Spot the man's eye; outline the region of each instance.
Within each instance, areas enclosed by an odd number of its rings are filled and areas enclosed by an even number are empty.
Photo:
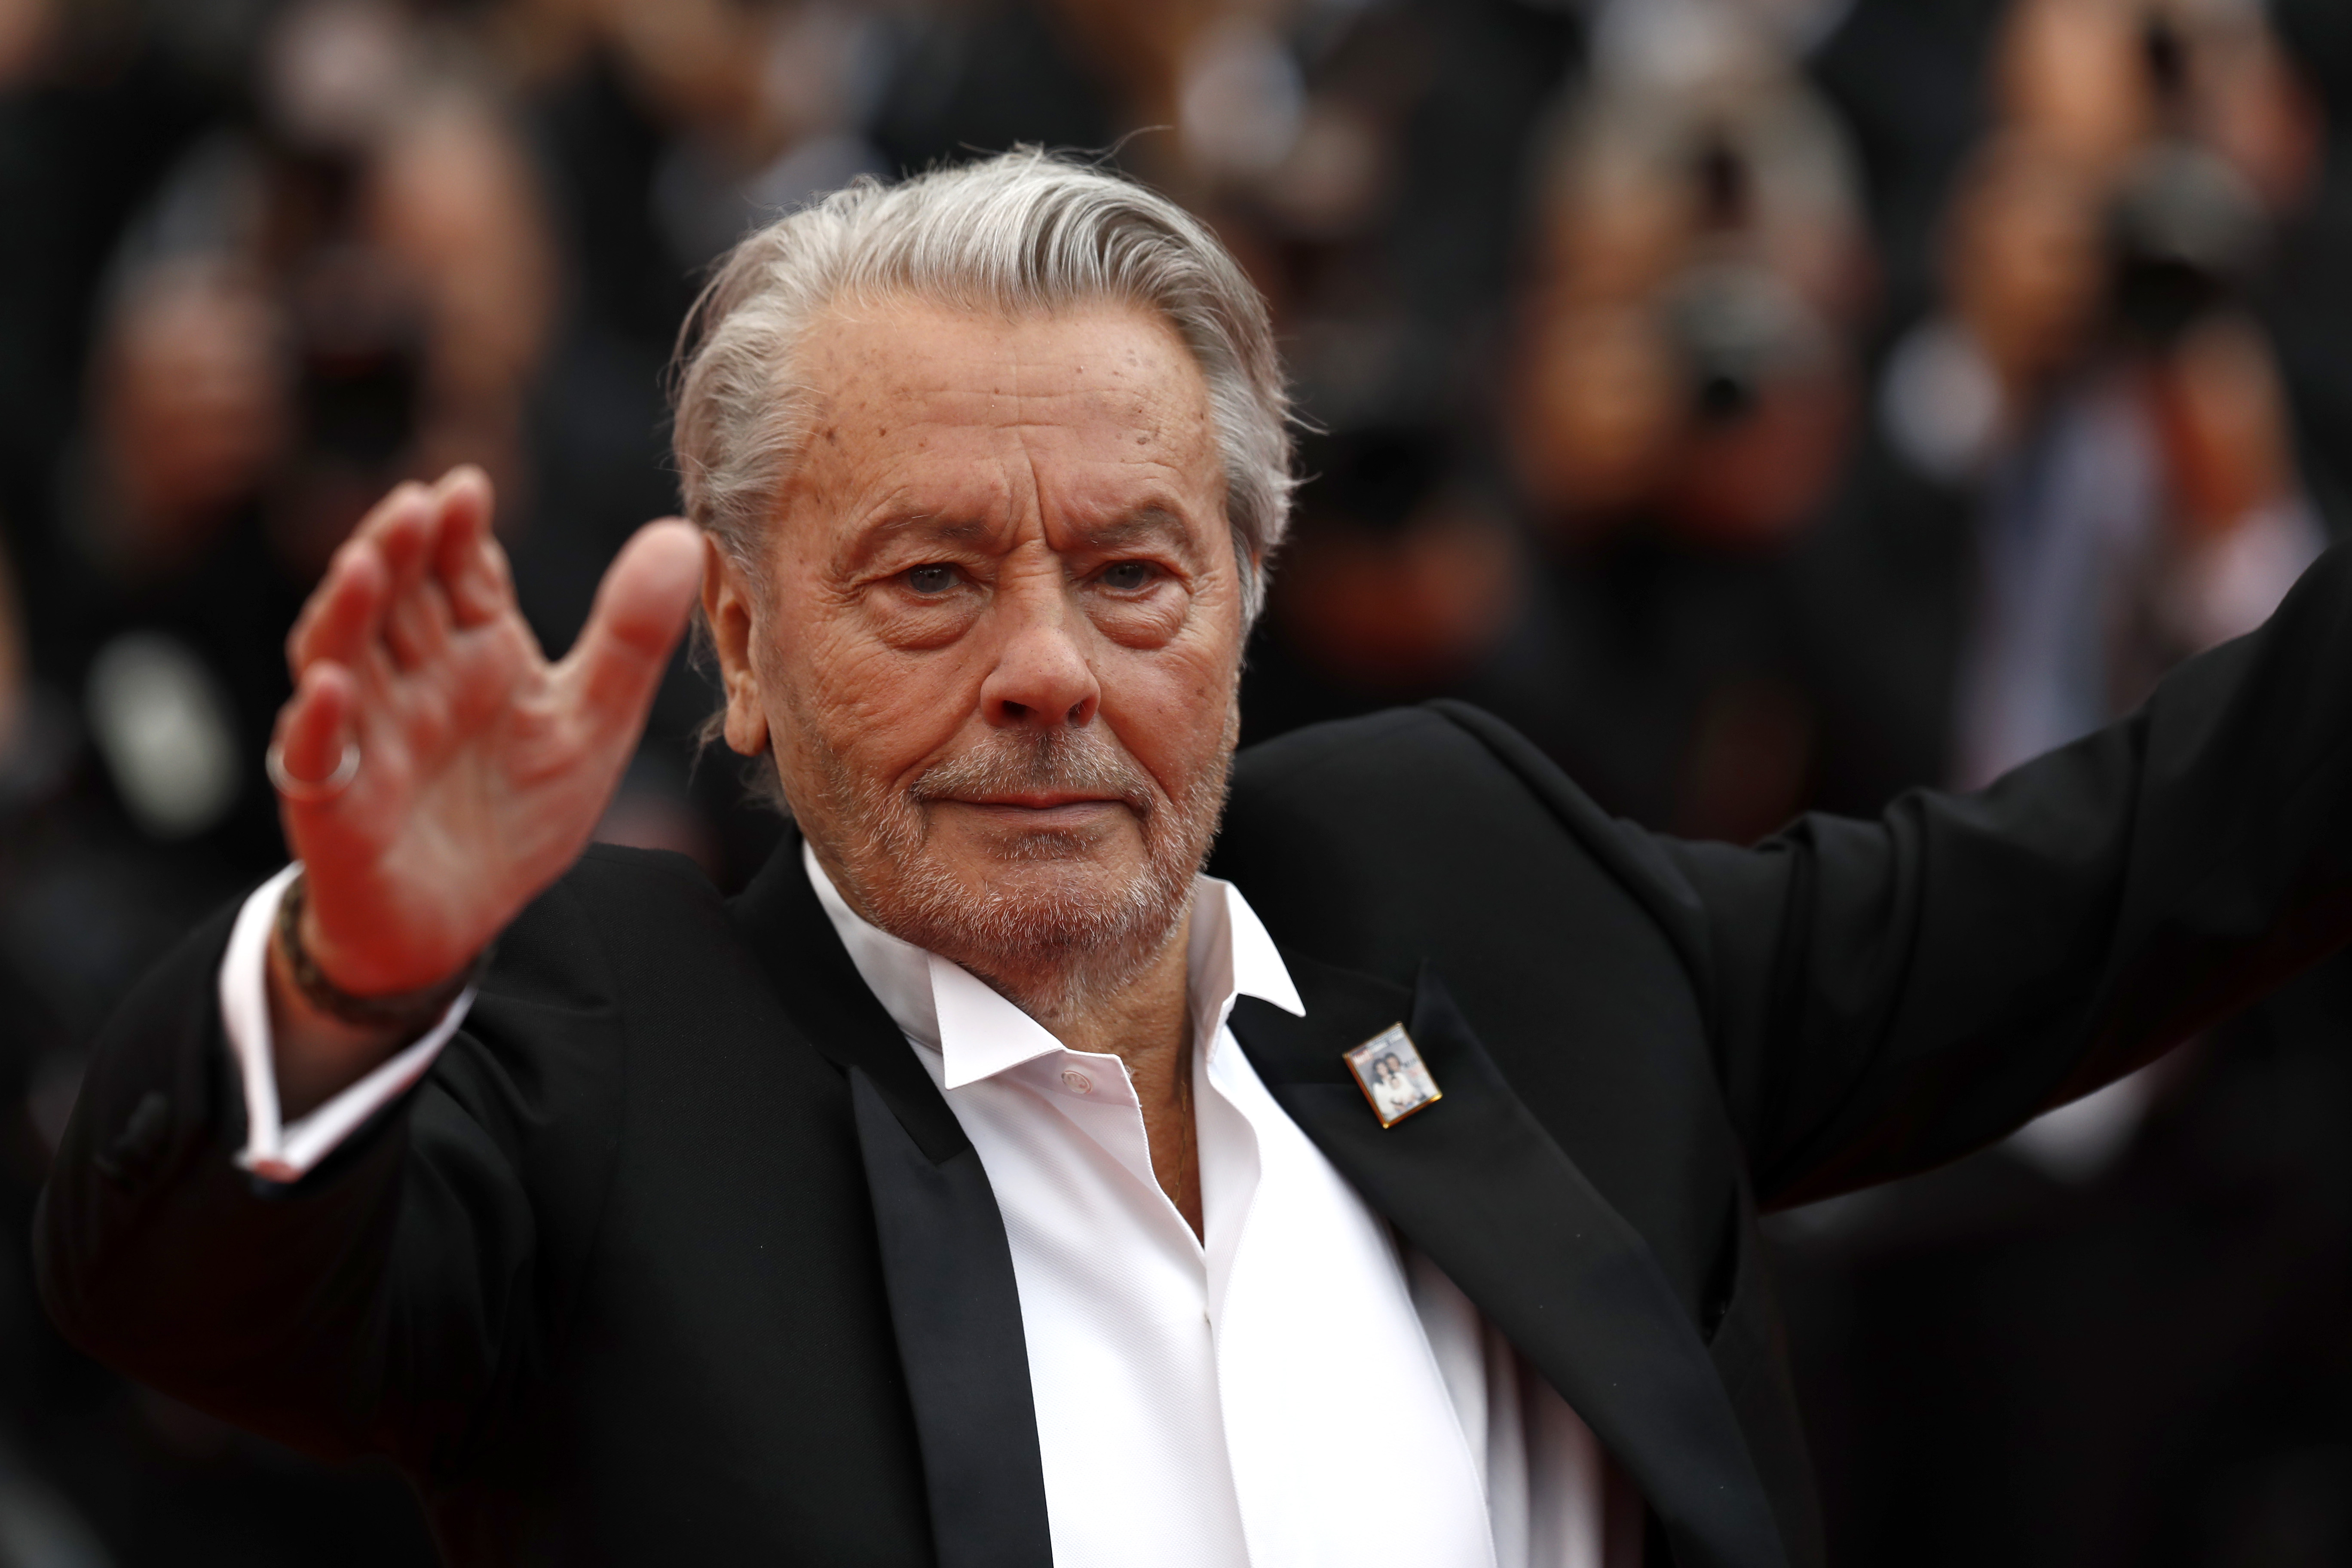
[[[1120,592],[1134,592],[1149,586],[1158,577],[1158,569],[1149,563],[1139,561],[1115,563],[1101,573],[1100,580],[1105,585]]]
[[[929,595],[942,594],[956,586],[958,574],[954,567],[943,564],[927,564],[913,568],[905,574],[905,580],[909,587],[918,594]]]

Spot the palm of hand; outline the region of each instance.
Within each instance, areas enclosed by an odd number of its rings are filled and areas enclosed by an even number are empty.
[[[627,763],[699,577],[701,542],[688,526],[671,521],[644,529],[609,571],[589,624],[566,659],[547,661],[517,609],[501,555],[488,531],[489,488],[478,473],[460,469],[432,490],[404,486],[377,509],[342,549],[289,640],[298,689],[279,720],[285,767],[299,780],[330,777],[349,743],[362,761],[348,787],[322,801],[286,801],[285,827],[310,884],[302,941],[322,970],[342,988],[367,995],[430,986],[457,973],[581,852]]]

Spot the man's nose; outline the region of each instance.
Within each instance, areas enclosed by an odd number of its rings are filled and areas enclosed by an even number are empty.
[[[1080,726],[1091,721],[1099,706],[1100,688],[1086,650],[1088,625],[1057,574],[1041,574],[1000,591],[992,610],[1000,620],[997,660],[982,687],[982,699],[985,721],[998,726]]]

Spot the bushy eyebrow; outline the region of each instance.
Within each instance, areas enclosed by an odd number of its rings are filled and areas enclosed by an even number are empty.
[[[938,512],[908,511],[887,515],[863,529],[850,542],[845,555],[851,563],[861,566],[894,544],[912,537],[934,544],[982,548],[1002,532],[1001,526],[979,518],[960,518]]]
[[[984,520],[928,511],[908,511],[885,515],[858,532],[845,553],[852,564],[864,565],[896,543],[914,538],[926,544],[986,549],[1004,533],[1004,525]],[[1148,502],[1100,522],[1076,525],[1072,530],[1084,549],[1108,553],[1146,544],[1160,544],[1189,563],[1197,553],[1193,531],[1177,510],[1160,503]]]
[[[1170,507],[1156,503],[1147,503],[1097,524],[1084,526],[1076,531],[1089,549],[1112,552],[1147,542],[1158,542],[1172,547],[1176,553],[1190,561],[1196,552],[1193,532],[1181,514]]]

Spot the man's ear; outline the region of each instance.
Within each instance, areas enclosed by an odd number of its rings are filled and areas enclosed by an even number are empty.
[[[729,748],[741,755],[756,755],[769,749],[769,734],[752,652],[759,631],[757,610],[760,600],[740,568],[714,539],[706,539],[709,559],[702,584],[702,606],[718,659],[726,702],[724,733]]]

